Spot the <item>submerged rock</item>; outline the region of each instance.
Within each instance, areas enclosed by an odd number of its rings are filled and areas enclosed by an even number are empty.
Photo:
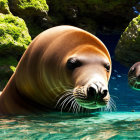
[[[116,47],[115,52],[115,56],[116,60],[117,60],[124,65],[129,67],[135,63],[135,62],[140,61],[140,14],[139,16],[135,18],[130,22],[128,26],[125,30],[121,36],[121,37]]]
[[[0,14],[0,88],[2,89],[3,87],[10,77],[15,69],[16,66],[21,56],[26,49],[30,42],[31,42],[31,38],[28,32],[28,30],[25,23],[23,19],[16,17],[11,14],[3,15],[5,14]]]

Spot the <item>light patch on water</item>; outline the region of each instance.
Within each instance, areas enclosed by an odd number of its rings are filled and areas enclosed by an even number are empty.
[[[140,112],[113,112],[109,113],[105,112],[100,112],[102,113],[95,113],[86,115],[84,114],[74,115],[70,113],[52,113],[39,115],[17,116],[4,116],[0,118],[0,139],[30,139],[28,140],[35,139],[45,139],[50,140],[63,139],[74,140],[101,139],[127,139],[136,138],[136,139],[140,138],[139,136],[140,130]]]

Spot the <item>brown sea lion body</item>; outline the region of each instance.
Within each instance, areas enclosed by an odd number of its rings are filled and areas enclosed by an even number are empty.
[[[108,90],[108,82],[110,77],[111,69],[111,60],[108,51],[102,42],[97,38],[91,34],[81,29],[75,27],[69,26],[59,26],[47,30],[38,35],[32,42],[26,50],[17,66],[16,71],[12,76],[6,86],[2,92],[0,96],[0,114],[25,114],[37,112],[42,111],[47,111],[47,109],[54,110],[54,109],[67,111],[71,111],[76,110],[76,106],[80,109],[80,108],[96,109],[104,106],[108,103],[110,98]]]
[[[128,82],[131,87],[136,90],[140,90],[140,62],[136,62],[130,69],[128,73]]]

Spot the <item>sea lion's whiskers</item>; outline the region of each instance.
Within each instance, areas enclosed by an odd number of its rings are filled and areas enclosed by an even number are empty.
[[[112,109],[110,104],[110,100],[105,107],[101,108],[101,111],[110,111],[111,113]]]
[[[66,98],[60,105],[61,109],[61,113],[62,111],[64,106],[68,99],[69,100],[72,96],[73,95],[66,97]]]
[[[76,114],[78,114],[78,112],[79,106],[77,102],[76,103]]]
[[[66,104],[64,108],[65,109],[70,102],[75,98],[72,94],[71,96],[71,100],[70,98],[69,100]]]
[[[76,100],[73,105],[73,113],[77,112],[76,111]]]
[[[130,79],[136,79],[136,76],[132,76],[130,77],[128,78]]]
[[[109,104],[109,105],[108,111],[112,111],[110,112],[115,111],[116,111],[116,105],[113,99],[110,99]]]
[[[67,92],[61,96],[57,102],[55,106],[55,108],[56,108],[58,104],[59,104],[61,100],[67,96],[73,94],[69,92],[64,91]],[[64,92],[63,91],[63,93],[64,93]]]
[[[111,96],[111,97],[119,99],[119,97],[112,95]]]
[[[113,110],[116,111],[116,104],[112,98],[110,98],[110,103]]]
[[[69,112],[73,106],[73,105],[76,101],[75,102],[75,97],[71,103],[71,105],[68,111]]]
[[[105,112],[106,111],[112,112],[112,109],[110,101],[109,101],[107,105],[107,108],[105,108]]]

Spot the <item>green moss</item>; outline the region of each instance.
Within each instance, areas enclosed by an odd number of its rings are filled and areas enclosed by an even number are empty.
[[[12,74],[13,74],[14,70],[14,69],[17,65],[18,61],[13,57],[11,56],[6,58],[0,57],[0,79],[4,79],[2,78],[6,79],[9,79]]]
[[[14,71],[13,67],[17,67],[16,66],[18,62],[14,57],[11,56],[6,58],[0,57],[0,79],[9,79],[11,75],[12,75]]]
[[[14,73],[16,71],[16,67],[12,66],[10,66],[10,68]]]
[[[11,65],[16,66],[18,62],[14,57],[10,56],[8,58],[0,57],[0,66],[9,65],[10,66]]]
[[[0,13],[9,14],[11,13],[9,9],[8,2],[8,0],[0,0]]]
[[[140,24],[140,15],[138,16],[132,20],[133,23],[137,25],[138,24]]]
[[[44,11],[48,11],[48,5],[47,5],[45,0],[19,0],[19,2],[18,6],[23,9],[34,7],[37,9],[43,10]]]
[[[23,19],[16,17],[10,14],[4,15],[5,14],[0,14],[0,90],[4,87],[7,82],[15,70],[16,67],[19,59],[31,41],[31,38],[28,32],[28,30],[25,23]]]
[[[14,73],[18,62],[14,57],[10,56],[8,57],[4,58],[6,57],[0,57],[0,90],[2,90],[10,78],[13,73],[13,71]]]
[[[9,15],[0,14],[0,55],[7,55],[11,54],[16,57],[23,54],[23,53],[27,47],[30,42],[31,42],[31,38],[29,34],[28,35],[28,30],[26,26],[24,21],[20,18],[7,14]]]
[[[139,48],[140,40],[140,15],[138,16],[131,21],[128,26],[125,30],[121,36],[121,37],[116,47],[115,52],[115,56],[116,60],[120,61],[120,62],[126,66],[130,66],[129,67],[135,63],[136,62],[140,61],[139,53],[140,51],[140,46]]]

